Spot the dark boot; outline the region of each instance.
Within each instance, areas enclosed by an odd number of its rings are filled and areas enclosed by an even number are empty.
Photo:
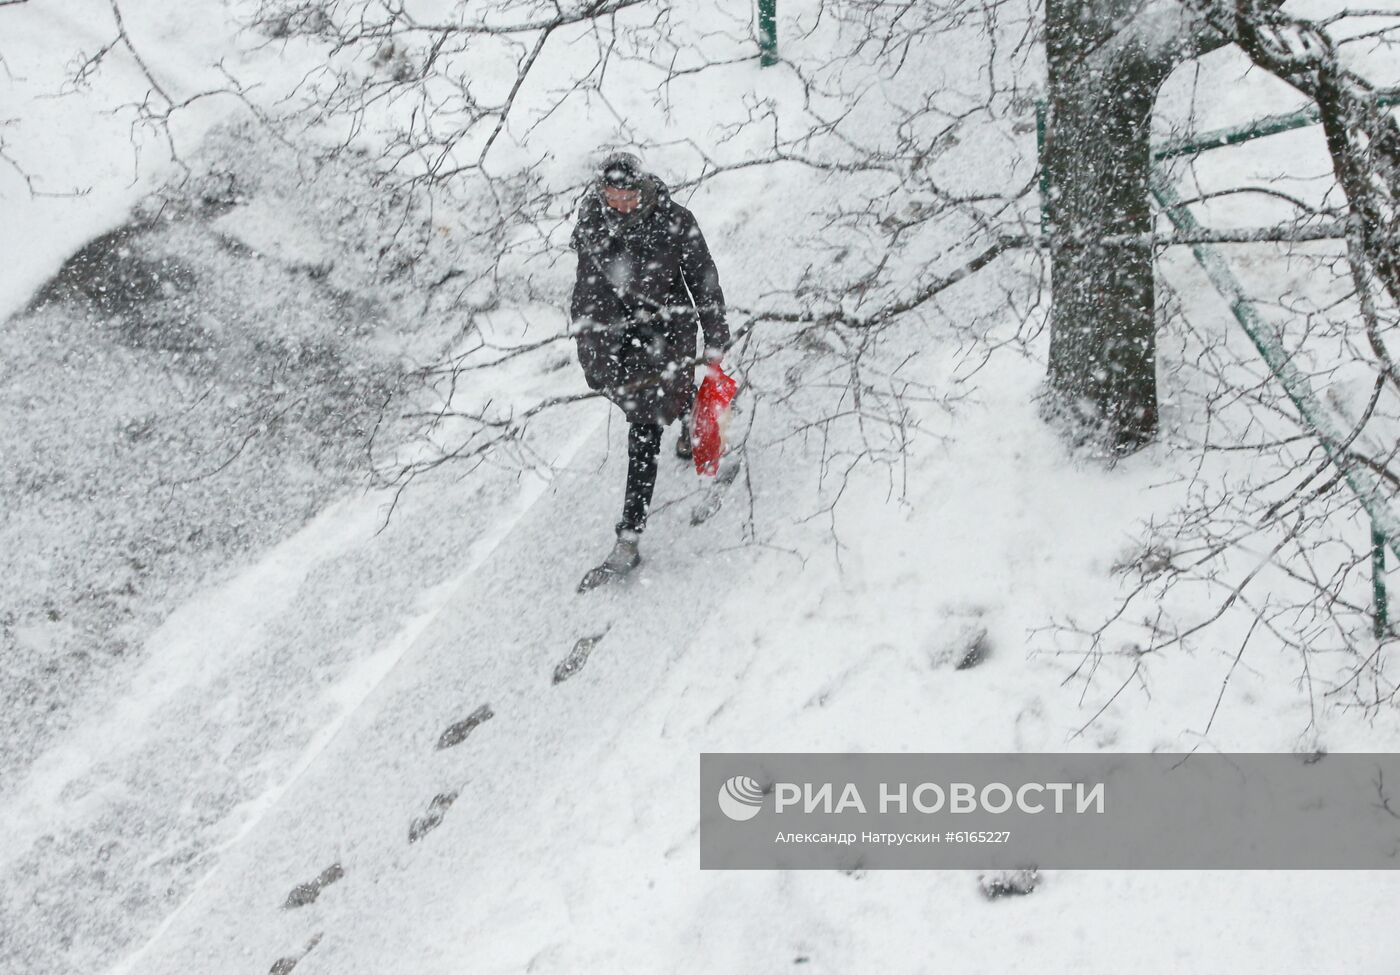
[[[684,460],[689,460],[693,458],[693,446],[691,422],[690,414],[683,414],[680,418],[680,430],[675,450],[677,457]]]

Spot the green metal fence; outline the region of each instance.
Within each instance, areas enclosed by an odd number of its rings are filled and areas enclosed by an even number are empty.
[[[1345,447],[1350,433],[1340,427],[1325,409],[1306,377],[1294,366],[1290,354],[1260,316],[1218,250],[1207,244],[1192,244],[1192,252],[1215,287],[1228,302],[1232,311],[1308,426],[1317,437],[1331,462],[1341,473],[1371,518],[1373,609],[1373,632],[1378,638],[1388,632],[1388,601],[1385,578],[1385,550],[1387,543],[1400,558],[1400,517],[1390,505],[1385,488],[1376,474],[1351,460]],[[1170,222],[1187,234],[1200,228],[1199,222],[1160,173],[1154,175],[1152,191]]]
[[[1307,109],[1289,113],[1267,116],[1247,125],[1220,129],[1167,141],[1153,152],[1154,159],[1161,160],[1243,143],[1248,141],[1318,124],[1321,116],[1315,106]],[[1375,101],[1379,107],[1386,108],[1400,104],[1400,92],[1380,94]]]
[[[1373,634],[1378,640],[1390,632],[1385,572],[1387,546],[1400,560],[1400,517],[1390,503],[1380,479],[1371,471],[1352,462],[1344,448],[1349,436],[1323,407],[1305,376],[1292,364],[1290,356],[1256,310],[1221,254],[1207,243],[1191,244],[1196,258],[1289,397],[1370,516],[1373,612]],[[1319,123],[1320,113],[1314,108],[1281,115],[1268,116],[1247,125],[1210,131],[1194,136],[1170,141],[1153,150],[1153,159],[1158,161],[1246,142]],[[1202,227],[1159,170],[1152,176],[1151,189],[1168,220],[1185,235],[1198,235]],[[1047,106],[1041,100],[1035,105],[1039,157],[1042,161],[1040,176],[1042,233],[1048,233],[1046,202],[1048,185],[1043,159],[1047,125]],[[1400,93],[1390,92],[1377,97],[1378,106],[1390,107],[1400,103]]]

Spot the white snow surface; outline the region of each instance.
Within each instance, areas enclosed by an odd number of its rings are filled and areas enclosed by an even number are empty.
[[[1140,524],[1179,503],[1182,487],[1166,474],[1193,460],[1163,444],[1111,467],[1069,451],[1035,415],[1043,362],[1008,349],[969,376],[957,335],[911,330],[870,353],[878,363],[913,355],[919,380],[961,396],[954,408],[916,403],[908,423],[918,431],[895,462],[847,466],[866,445],[856,431],[794,435],[803,412],[829,393],[816,384],[784,408],[749,413],[743,471],[715,519],[693,528],[687,516],[705,488],[666,446],[642,567],[626,584],[578,596],[577,577],[605,552],[623,483],[625,426],[597,400],[543,413],[530,430],[537,466],[485,465],[459,481],[448,468],[413,485],[386,524],[387,493],[349,494],[176,609],[78,722],[0,793],[1,956],[35,973],[262,973],[291,958],[297,975],[722,972],[1393,972],[1400,963],[1396,873],[1051,871],[1031,896],[987,902],[969,872],[701,872],[698,868],[698,754],[709,751],[1392,750],[1400,741],[1397,716],[1312,700],[1298,685],[1299,662],[1261,640],[1208,720],[1242,634],[1224,625],[1203,644],[1154,661],[1140,681],[1110,660],[1095,682],[1071,677],[1081,658],[1051,623],[1102,618],[1122,585],[1110,568],[1130,552]],[[81,243],[115,226],[174,166],[149,151],[132,181],[128,132],[101,111],[144,90],[124,59],[124,92],[100,88],[56,103],[33,100],[53,79],[42,53],[109,38],[107,6],[0,8],[0,50],[12,74],[15,155],[63,185],[92,185],[86,197],[30,198],[6,171],[0,315],[17,310]],[[783,272],[775,248],[802,253],[804,200],[838,192],[818,179],[741,175],[692,199],[732,299],[753,303]],[[240,49],[230,4],[169,5],[123,5],[130,30],[189,93],[220,54]],[[223,229],[252,247],[308,265],[335,258],[336,246],[256,200],[222,218]],[[583,388],[577,367],[502,369],[488,393],[525,402]],[[709,139],[731,94],[767,86],[786,105],[798,96],[747,63],[691,100],[718,106],[683,133]],[[563,329],[560,310],[522,302],[485,324],[510,342]],[[782,358],[737,364],[740,382],[771,390],[778,375],[819,376],[819,355],[793,348]],[[559,154],[541,170],[562,180],[581,165],[568,152],[603,112],[536,130]],[[1192,309],[1229,327],[1225,309],[1183,262],[1167,265]],[[284,82],[306,66],[266,50],[239,54],[242,69]],[[187,115],[190,145],[237,107],[214,99]],[[551,675],[580,637],[602,636],[582,670],[558,685]],[[307,906],[284,908],[289,893],[337,863],[344,873]],[[968,632],[986,628],[989,659],[969,671],[951,667]],[[454,748],[436,749],[440,733],[486,704],[493,715]],[[973,284],[944,299],[948,315],[973,314],[990,299]],[[436,827],[410,844],[409,828],[439,796],[455,796]],[[1239,64],[1211,63],[1236,83],[1228,105],[1247,100]],[[1164,113],[1191,101],[1181,78],[1164,95]],[[16,869],[36,854],[57,865],[37,876]],[[980,155],[949,178],[996,168]]]

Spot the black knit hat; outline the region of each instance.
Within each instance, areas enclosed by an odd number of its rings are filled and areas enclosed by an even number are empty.
[[[645,175],[641,159],[634,154],[626,152],[618,152],[612,154],[605,159],[600,167],[600,180],[604,185],[621,189],[634,189],[639,187]]]

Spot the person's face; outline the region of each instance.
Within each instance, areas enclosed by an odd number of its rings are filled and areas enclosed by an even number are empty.
[[[624,214],[629,213],[639,205],[641,195],[639,189],[625,189],[604,185],[602,191],[603,197],[608,206]]]

